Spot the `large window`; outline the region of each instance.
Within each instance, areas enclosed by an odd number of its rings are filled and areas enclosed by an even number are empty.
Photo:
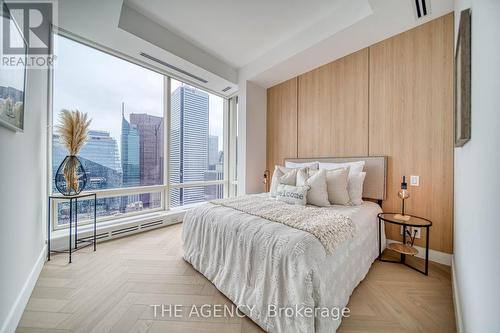
[[[171,84],[170,145],[170,183],[178,186],[170,191],[170,205],[174,207],[192,204],[223,197],[223,184],[218,185],[194,187],[182,187],[183,183],[218,181],[224,180],[224,103],[223,98],[209,93],[172,79]]]
[[[59,114],[62,109],[79,110],[87,113],[92,120],[88,140],[79,155],[89,178],[85,190],[98,192],[97,213],[99,220],[107,220],[125,215],[136,214],[184,206],[223,197],[225,192],[229,194],[226,168],[228,163],[224,152],[228,150],[228,103],[226,99],[95,48],[59,35],[54,35],[56,48],[57,63],[53,71],[52,124],[52,151],[51,158],[52,178],[66,153],[60,142],[55,126],[59,125]],[[64,226],[68,219],[68,205],[57,201],[54,206],[56,226]],[[78,208],[79,219],[87,219],[91,201],[82,201]],[[52,192],[56,191],[52,180]]]

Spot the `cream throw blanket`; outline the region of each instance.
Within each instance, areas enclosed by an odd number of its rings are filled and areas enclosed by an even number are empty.
[[[278,201],[266,195],[258,194],[260,195],[248,195],[225,199],[211,201],[212,204],[228,207],[275,222],[281,223],[290,227],[310,233],[318,239],[324,247],[327,254],[332,254],[338,246],[346,240],[354,237],[354,226],[350,217],[337,213],[333,210],[307,206],[293,205]]]

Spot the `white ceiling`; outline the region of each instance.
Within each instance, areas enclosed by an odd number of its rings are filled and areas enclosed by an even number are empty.
[[[417,19],[414,8],[414,0],[352,0],[337,9],[335,21],[345,23],[334,29],[330,28],[316,29],[316,31],[325,32],[322,36],[313,40],[317,33],[301,33],[240,69],[238,75],[265,87],[269,87],[352,53],[451,12],[453,12],[454,6],[454,0],[425,0],[430,12],[425,18]]]
[[[125,0],[125,5],[133,9],[205,51],[212,54],[236,68],[241,68],[284,41],[289,39],[298,33],[332,14],[344,0],[219,0],[213,1],[199,0]]]
[[[209,60],[226,64],[229,71],[238,71],[238,82],[246,80],[252,81],[264,87],[268,87],[308,71],[312,69],[453,11],[454,4],[453,0],[426,0],[430,13],[427,17],[417,20],[414,8],[414,0],[212,0],[123,0],[125,6],[164,29],[162,34],[158,32],[159,42],[149,41],[188,60],[198,50],[199,56],[194,63],[210,71],[210,67],[203,63]],[[183,54],[173,42],[160,44],[168,33],[193,47]],[[150,32],[144,36],[152,36]]]

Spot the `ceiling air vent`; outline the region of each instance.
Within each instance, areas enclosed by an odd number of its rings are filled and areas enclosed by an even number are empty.
[[[419,19],[428,15],[430,12],[427,2],[429,0],[414,0],[415,8],[417,19]]]
[[[426,16],[431,13],[428,2],[430,2],[430,0],[414,0],[415,4],[415,14],[417,15],[417,19],[419,19]]]
[[[160,64],[171,69],[190,77],[203,83],[208,83],[208,81],[195,75],[188,72],[182,69],[168,63],[150,55],[146,53],[142,52],[141,51],[140,55],[150,60]]]
[[[222,92],[226,92],[230,90],[231,89],[233,88],[229,86],[225,87],[227,88],[222,89]]]

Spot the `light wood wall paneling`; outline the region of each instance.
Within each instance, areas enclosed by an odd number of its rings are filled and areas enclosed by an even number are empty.
[[[280,84],[270,88],[267,91],[267,167],[272,173],[274,169],[274,165],[278,164],[282,165],[285,158],[297,157],[297,78],[293,78]]]
[[[370,47],[369,155],[389,155],[388,172],[388,196],[383,205],[384,211],[400,211],[400,200],[397,196],[402,176],[419,175],[420,179],[420,187],[409,186],[411,198],[405,203],[407,213],[423,216],[433,221],[430,237],[431,249],[452,253],[453,189],[453,95],[452,91],[453,77],[453,13],[447,15],[388,39]],[[396,226],[386,227],[388,238],[399,239],[399,228]],[[422,245],[422,241],[417,240],[417,244]]]
[[[362,156],[368,154],[368,60],[369,50],[366,48],[299,76],[298,85],[298,157]]]

